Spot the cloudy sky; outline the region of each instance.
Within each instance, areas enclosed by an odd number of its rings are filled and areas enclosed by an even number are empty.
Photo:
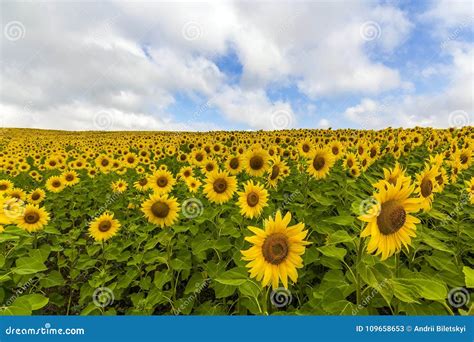
[[[1,60],[0,123],[5,127],[27,127],[78,130],[175,130],[319,128],[369,128],[427,126],[443,127],[473,124],[474,3],[470,1],[395,1],[337,1],[209,2],[110,2],[88,1],[69,3],[62,1],[30,2],[1,1]]]

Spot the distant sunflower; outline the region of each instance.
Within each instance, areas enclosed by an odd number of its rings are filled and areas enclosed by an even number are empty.
[[[64,182],[66,186],[72,186],[80,182],[79,176],[77,172],[73,170],[69,171],[67,171],[62,174],[61,177]]]
[[[307,171],[311,175],[317,179],[325,178],[328,174],[331,168],[335,164],[335,159],[333,155],[329,151],[325,149],[318,148],[313,151],[310,157],[309,163]]]
[[[269,185],[274,188],[277,186],[278,182],[284,178],[289,175],[289,168],[286,163],[286,162],[281,160],[280,156],[276,156],[272,159],[272,163],[269,172],[267,180]]]
[[[11,181],[7,180],[0,180],[0,194],[7,192],[12,189],[13,189],[14,185]]]
[[[247,228],[256,235],[244,238],[253,245],[250,249],[241,251],[244,261],[250,261],[246,266],[249,270],[251,278],[255,278],[260,281],[264,287],[271,284],[273,289],[277,288],[280,280],[285,288],[288,288],[288,277],[296,284],[298,277],[297,268],[303,268],[303,263],[302,256],[305,252],[305,246],[310,243],[305,240],[307,232],[304,228],[304,223],[299,223],[292,226],[288,226],[291,220],[291,214],[287,213],[283,218],[279,210],[274,219],[271,217],[264,221],[264,229],[250,226]]]
[[[105,213],[95,219],[90,223],[89,230],[90,235],[97,241],[105,241],[116,235],[121,226],[120,222],[116,219],[114,219],[114,214]]]
[[[46,195],[45,191],[39,188],[37,188],[28,194],[27,199],[28,202],[32,204],[38,204],[42,202],[45,199]]]
[[[471,204],[474,204],[474,177],[473,177],[469,180],[471,181],[466,181],[465,183],[467,187],[466,189],[468,194],[469,198]]]
[[[48,191],[57,193],[63,191],[66,186],[65,182],[63,181],[61,177],[57,176],[53,176],[49,178],[48,178],[46,182],[46,188]]]
[[[243,167],[242,158],[240,155],[232,155],[227,158],[227,159],[225,163],[225,167],[228,172],[232,175],[235,175],[240,173]]]
[[[143,177],[142,179],[141,177],[138,181],[134,182],[134,188],[141,192],[144,192],[151,188],[149,181],[147,177]]]
[[[35,232],[41,230],[49,221],[49,215],[44,208],[41,208],[36,205],[31,204],[27,204],[24,209],[22,214],[15,219],[15,222],[19,228],[23,229],[29,232]]]
[[[124,180],[123,179],[119,179],[111,184],[112,191],[116,193],[122,193],[126,191],[128,187],[128,183]]]
[[[189,191],[193,193],[196,193],[199,189],[201,187],[202,183],[200,180],[193,177],[189,177],[185,181]]]
[[[166,194],[170,192],[176,182],[176,181],[172,174],[167,170],[158,170],[151,175],[148,180],[152,189],[159,194]]]
[[[152,194],[154,195],[150,195],[149,199],[142,203],[141,209],[148,221],[163,228],[164,227],[173,225],[178,218],[179,205],[174,197],[169,197],[166,195]]]
[[[229,176],[226,171],[219,171],[217,170],[207,175],[206,183],[203,190],[207,197],[210,201],[215,203],[220,204],[224,203],[230,200],[235,192],[237,187],[237,182],[235,176]]]
[[[371,237],[367,247],[369,253],[381,254],[381,259],[384,260],[400,250],[403,244],[407,249],[411,244],[411,238],[416,236],[416,224],[420,222],[419,219],[408,214],[418,212],[422,207],[420,199],[410,197],[414,189],[413,185],[407,185],[403,183],[402,179],[398,179],[396,186],[387,182],[386,187],[380,187],[379,192],[374,194],[375,203],[367,211],[364,215],[359,216],[359,220],[368,223],[361,233],[361,237]]]
[[[435,193],[439,191],[439,185],[436,179],[440,173],[436,166],[431,166],[431,167],[427,165],[422,173],[416,176],[416,185],[415,193],[418,194],[421,200],[422,209],[425,211],[429,211],[431,208]]]
[[[245,154],[243,162],[245,170],[250,176],[259,177],[263,175],[269,168],[269,157],[268,152],[259,147],[252,149]]]
[[[388,169],[384,168],[383,170],[384,174],[384,179],[374,184],[374,187],[378,189],[382,187],[385,187],[387,182],[390,184],[395,185],[399,179],[401,180],[403,185],[409,186],[411,182],[411,178],[410,177],[405,175],[405,169],[401,167],[399,163],[397,162],[394,167],[395,168]]]
[[[238,204],[241,209],[240,213],[244,216],[250,218],[259,217],[262,212],[264,207],[268,206],[268,191],[261,185],[250,180],[244,186],[244,191],[239,193]]]

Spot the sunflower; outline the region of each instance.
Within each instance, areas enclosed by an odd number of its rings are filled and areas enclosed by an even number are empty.
[[[201,170],[204,175],[208,174],[217,169],[218,169],[218,165],[217,162],[212,159],[208,158],[203,164],[201,167]]]
[[[407,185],[403,183],[402,179],[398,179],[397,183],[394,185],[387,182],[385,187],[381,187],[378,192],[373,195],[375,202],[367,211],[364,215],[359,216],[359,220],[368,223],[361,233],[361,237],[371,237],[366,249],[370,253],[380,254],[383,261],[396,252],[400,251],[402,244],[407,248],[411,243],[411,237],[415,237],[416,224],[420,222],[419,219],[408,214],[418,212],[422,207],[420,198],[409,198],[414,190],[414,185]]]
[[[235,192],[237,187],[237,182],[235,176],[229,176],[226,171],[220,171],[216,170],[208,174],[204,188],[204,192],[206,196],[210,201],[215,203],[220,204],[224,203],[230,200]]]
[[[37,188],[28,194],[27,199],[28,202],[32,204],[38,204],[42,202],[45,199],[46,195],[45,191],[39,188]]]
[[[185,181],[189,191],[193,193],[196,193],[199,189],[202,184],[202,183],[200,180],[193,177],[189,177]]]
[[[148,221],[161,227],[161,228],[173,225],[178,218],[179,205],[174,197],[168,197],[167,195],[151,194],[149,199],[142,203],[141,209]]]
[[[7,180],[0,180],[0,194],[4,193],[12,189],[13,189],[14,185],[11,181]]]
[[[384,179],[380,181],[375,184],[374,185],[375,188],[380,189],[381,187],[385,187],[387,182],[390,184],[395,185],[399,179],[402,181],[402,185],[406,185],[407,187],[411,183],[411,179],[410,177],[405,175],[405,169],[401,167],[399,163],[397,162],[394,167],[395,168],[388,169],[384,168],[383,170],[384,174]]]
[[[49,214],[45,210],[45,209],[33,204],[27,204],[24,209],[21,215],[18,216],[15,220],[15,222],[19,228],[23,229],[29,232],[35,232],[41,230],[49,221]]]
[[[96,218],[90,223],[89,228],[89,232],[92,237],[97,241],[105,241],[116,235],[118,231],[121,226],[120,222],[116,219],[114,219],[114,214],[105,213],[100,216]]]
[[[187,166],[180,169],[179,176],[183,178],[185,180],[189,178],[193,177],[193,167],[189,166]]]
[[[358,160],[355,154],[353,153],[347,153],[344,160],[343,164],[346,169],[350,169],[354,167],[355,167],[359,168],[358,161]]]
[[[24,190],[20,188],[14,188],[6,192],[7,196],[18,199],[23,201],[26,200],[26,196],[27,196]]]
[[[309,157],[313,149],[313,145],[309,139],[307,138],[303,139],[305,140],[300,141],[300,142],[298,145],[298,150],[300,155],[304,157]]]
[[[331,168],[335,164],[335,159],[331,152],[325,149],[317,148],[313,152],[310,157],[309,164],[307,169],[308,173],[317,179],[325,178],[328,174]]]
[[[148,180],[151,187],[154,191],[159,194],[166,194],[170,192],[176,181],[172,174],[167,170],[157,170],[150,176]]]
[[[341,158],[343,155],[344,148],[341,142],[336,140],[330,143],[330,149],[334,157],[337,159]]]
[[[272,159],[272,163],[269,172],[268,179],[268,185],[275,188],[280,180],[281,180],[289,175],[289,168],[286,163],[286,162],[281,160],[280,156],[276,156]]]
[[[268,206],[268,192],[263,186],[258,183],[254,184],[255,183],[251,180],[244,185],[244,191],[239,193],[238,204],[241,209],[240,213],[244,216],[250,218],[259,217],[262,212],[264,207]]]
[[[63,181],[61,177],[57,176],[51,176],[46,182],[46,188],[48,191],[57,193],[62,191],[66,186],[64,181]]]
[[[79,176],[77,172],[73,170],[69,171],[65,171],[67,172],[62,173],[61,177],[64,182],[66,186],[72,186],[78,183],[79,183]]]
[[[141,177],[138,181],[134,182],[134,188],[141,192],[144,192],[151,188],[149,181],[147,177],[143,177],[142,179]]]
[[[255,147],[246,153],[243,159],[243,165],[247,173],[251,176],[259,177],[263,175],[269,168],[269,157],[268,152],[264,150],[260,147]]]
[[[0,233],[2,233],[6,230],[5,229],[1,224],[0,226]]]
[[[242,157],[239,155],[232,155],[227,158],[227,159],[225,163],[225,167],[228,172],[232,175],[236,175],[240,173],[242,169]]]
[[[122,179],[120,179],[116,181],[111,183],[111,187],[113,192],[118,193],[122,193],[126,191],[128,187],[128,183],[124,180]]]
[[[416,182],[417,186],[414,193],[419,194],[421,201],[423,211],[428,211],[431,209],[432,203],[434,197],[434,193],[439,192],[439,184],[436,179],[440,174],[439,170],[436,166],[432,166],[426,165],[426,166],[423,172],[416,176]]]
[[[288,288],[288,277],[296,284],[298,276],[297,268],[303,268],[303,263],[302,256],[305,251],[305,246],[310,243],[305,240],[307,232],[304,228],[304,223],[300,223],[287,227],[291,220],[291,214],[288,212],[283,218],[279,210],[274,219],[270,216],[268,220],[264,220],[264,229],[250,226],[247,228],[255,234],[244,239],[254,245],[250,249],[241,251],[244,261],[251,261],[245,266],[249,269],[250,277],[262,282],[262,287],[271,284],[273,289],[277,288],[280,280],[285,288]]]
[[[473,176],[470,180],[465,182],[467,188],[466,188],[469,198],[471,204],[474,204],[474,178]]]

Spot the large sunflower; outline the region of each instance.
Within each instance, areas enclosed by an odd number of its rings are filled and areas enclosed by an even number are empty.
[[[169,197],[166,195],[152,194],[154,195],[150,195],[149,199],[142,203],[142,207],[141,209],[150,223],[156,224],[162,228],[164,227],[173,225],[177,219],[178,215],[179,205],[174,197]]]
[[[149,179],[149,183],[154,192],[161,194],[166,194],[170,192],[172,188],[176,181],[170,171],[164,170],[158,170],[151,175]]]
[[[307,232],[304,228],[304,223],[300,223],[287,227],[291,220],[291,214],[288,212],[283,218],[279,210],[274,219],[270,217],[264,221],[264,229],[250,226],[248,227],[255,235],[244,238],[253,245],[250,249],[241,251],[244,261],[251,261],[246,265],[249,269],[250,277],[255,278],[260,281],[264,287],[271,284],[273,289],[277,288],[280,280],[285,288],[288,288],[288,277],[296,284],[298,276],[297,268],[303,268],[303,263],[302,256],[305,251],[305,246],[309,244],[305,239]]]
[[[401,249],[402,243],[407,249],[411,242],[411,237],[415,237],[416,224],[420,222],[419,219],[408,214],[414,213],[420,210],[422,206],[419,198],[409,198],[414,189],[414,185],[405,185],[400,177],[395,185],[386,182],[385,187],[380,187],[379,192],[373,195],[375,200],[373,206],[370,207],[364,215],[359,216],[360,220],[369,223],[361,233],[361,237],[371,237],[366,250],[370,253],[382,254],[381,255],[383,261]]]
[[[264,207],[268,205],[268,192],[263,186],[258,183],[254,184],[255,183],[251,180],[244,185],[244,191],[238,193],[239,195],[238,204],[241,209],[240,214],[246,217],[251,218],[260,216],[262,212]]]
[[[49,221],[49,215],[44,209],[32,204],[25,205],[25,207],[21,215],[18,216],[15,220],[15,222],[19,228],[23,229],[29,232],[35,232],[42,229]]]
[[[326,177],[334,163],[335,163],[335,159],[331,152],[325,149],[318,148],[313,151],[310,157],[309,163],[307,171],[311,175],[317,179],[321,179]]]
[[[224,203],[230,200],[235,192],[237,187],[237,182],[235,176],[229,176],[226,171],[220,171],[216,170],[207,175],[206,183],[203,190],[207,197],[210,201],[215,203],[220,204]]]
[[[116,219],[114,219],[114,214],[105,213],[100,216],[90,223],[89,230],[90,235],[97,241],[105,241],[116,235],[116,234],[121,226],[120,222]]]

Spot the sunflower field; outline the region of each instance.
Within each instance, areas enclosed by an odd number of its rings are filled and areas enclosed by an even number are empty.
[[[0,315],[343,315],[473,315],[474,261],[474,170],[473,166],[474,132],[472,127],[441,129],[428,128],[364,130],[304,130],[189,133],[185,132],[75,132],[17,129],[1,129],[0,140]]]

